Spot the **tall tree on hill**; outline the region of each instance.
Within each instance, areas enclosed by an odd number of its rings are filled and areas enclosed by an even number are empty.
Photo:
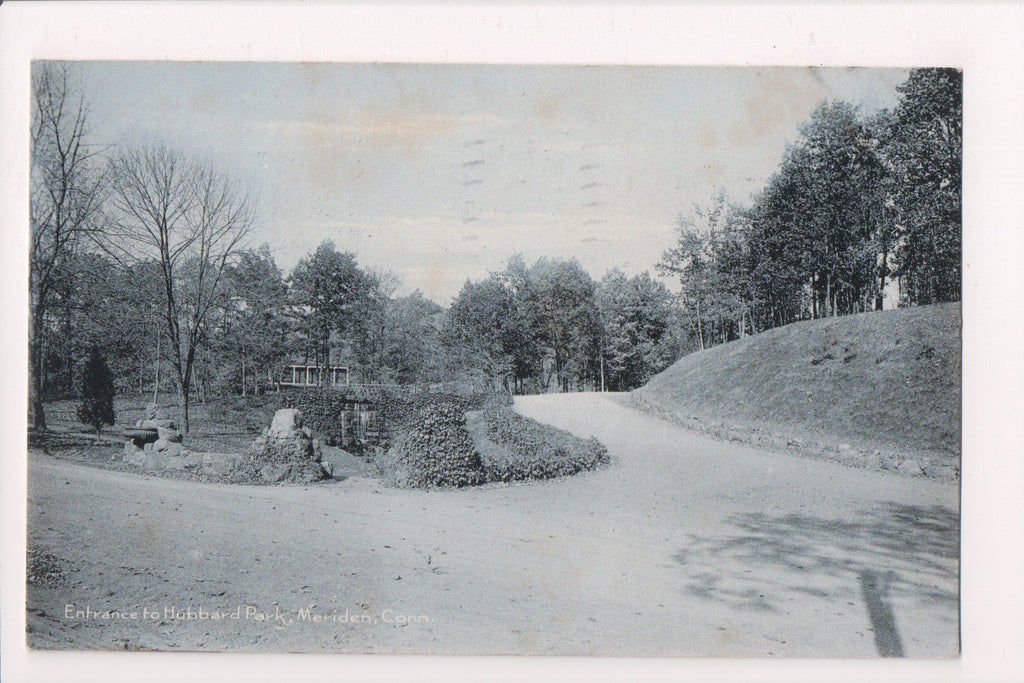
[[[661,274],[677,277],[680,285],[679,299],[684,313],[689,319],[698,348],[703,349],[711,344],[746,334],[748,311],[747,297],[748,279],[743,252],[743,241],[738,231],[737,208],[728,205],[724,192],[718,192],[707,207],[694,204],[690,213],[678,217],[676,244],[664,252],[656,268]]]
[[[912,71],[907,81],[899,86],[900,100],[894,112],[894,124],[886,151],[892,163],[896,180],[895,203],[901,232],[897,255],[900,275],[910,301],[922,304],[960,300],[961,268],[962,110],[962,73],[955,69],[919,69]]]
[[[34,67],[32,77],[31,171],[30,176],[30,241],[29,264],[30,292],[29,353],[29,423],[37,429],[46,429],[43,402],[46,329],[60,289],[69,286],[67,266],[84,243],[103,229],[102,210],[105,182],[98,149],[88,143],[88,108],[76,77],[70,66],[41,62]]]
[[[162,147],[127,150],[112,163],[111,174],[113,219],[106,244],[107,251],[124,262],[152,260],[159,264],[162,290],[162,311],[167,352],[176,374],[185,431],[189,430],[189,404],[198,353],[205,340],[207,321],[211,311],[223,303],[228,268],[238,253],[254,219],[252,202],[236,184],[211,168]]]
[[[359,267],[355,255],[350,252],[339,252],[332,241],[328,240],[321,243],[314,252],[299,261],[290,276],[293,299],[299,310],[300,326],[312,355],[319,366],[327,366],[331,361],[332,337],[342,343],[349,343],[361,332],[366,311],[370,308],[373,282]]]
[[[90,426],[95,430],[97,443],[99,443],[101,427],[114,424],[115,416],[113,401],[115,390],[113,376],[98,348],[94,345],[90,350],[89,356],[85,364],[82,379],[82,399],[77,411],[78,418],[82,423]]]

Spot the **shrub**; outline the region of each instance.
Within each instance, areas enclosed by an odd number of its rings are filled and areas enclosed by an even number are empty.
[[[483,412],[489,438],[495,443],[504,447],[507,453],[506,457],[499,459],[490,459],[484,463],[485,472],[489,480],[502,481],[516,481],[534,479],[546,479],[570,475],[595,469],[609,462],[609,457],[606,449],[596,438],[582,439],[564,430],[542,424],[518,414],[507,404],[494,400],[487,403]]]
[[[406,394],[384,390],[376,400],[390,431],[395,431],[419,419],[423,411],[430,406],[451,405],[457,406],[463,413],[470,410],[479,410],[490,400],[495,400],[496,394],[482,393],[463,395],[427,392]],[[504,395],[510,404],[512,398]]]
[[[115,421],[115,415],[113,403],[115,388],[112,374],[98,348],[93,345],[85,365],[82,380],[82,399],[77,411],[79,421],[93,428],[99,441],[101,428],[106,425],[113,425]]]
[[[482,463],[465,424],[464,409],[455,401],[427,401],[428,405],[407,417],[402,430],[391,449],[377,459],[377,465],[384,479],[393,485],[404,488],[457,487],[480,484],[485,481]]]

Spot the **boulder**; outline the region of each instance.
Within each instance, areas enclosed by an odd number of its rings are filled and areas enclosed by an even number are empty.
[[[131,442],[127,442],[125,445],[125,452],[123,458],[125,463],[137,466],[141,466],[145,463],[146,453],[143,449],[137,447]]]
[[[168,412],[157,404],[154,403],[147,405],[145,416],[145,420],[165,420],[169,418]]]
[[[152,444],[152,451],[162,451],[166,450],[166,449],[169,444],[166,440],[159,439]]]
[[[186,467],[184,458],[177,456],[171,456],[166,458],[164,465],[165,469],[170,470],[182,470]]]
[[[202,467],[204,454],[200,453],[195,453],[184,449],[180,452],[186,468],[197,468]]]
[[[165,469],[166,457],[161,453],[150,451],[145,454],[145,458],[142,466],[147,470],[157,471]]]
[[[216,453],[203,453],[202,469],[211,473],[223,475],[228,475],[232,473],[236,467],[238,460],[238,456],[232,454]]]
[[[182,440],[182,434],[175,429],[163,427],[157,427],[158,438],[173,443],[180,443]]]
[[[275,414],[269,429],[270,432],[276,434],[290,434],[295,431],[300,430],[302,426],[301,412],[296,409],[279,409]]]
[[[292,466],[287,464],[269,464],[259,470],[260,477],[265,481],[269,483],[279,483],[285,480],[291,474]]]
[[[273,483],[287,482],[300,483],[310,483],[327,478],[331,475],[321,464],[320,450],[308,431],[302,428],[301,412],[294,409],[284,409],[276,412],[271,425],[248,447],[238,475],[253,481]]]
[[[140,426],[143,428],[152,429],[156,429],[163,428],[172,430],[176,429],[176,423],[171,419],[146,419],[148,420],[143,420]]]
[[[183,449],[181,443],[168,443],[166,447],[162,451],[166,457],[176,457],[180,456]]]

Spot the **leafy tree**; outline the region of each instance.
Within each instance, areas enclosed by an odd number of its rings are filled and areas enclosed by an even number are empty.
[[[441,331],[443,307],[425,298],[418,289],[408,296],[391,299],[385,308],[385,332],[382,364],[387,370],[394,381],[401,383],[427,382],[441,380],[443,360],[441,356]]]
[[[679,300],[690,323],[698,348],[702,349],[718,340],[723,342],[733,337],[746,335],[749,311],[749,277],[744,251],[744,240],[738,229],[738,209],[727,204],[724,192],[719,192],[708,207],[694,206],[690,214],[678,218],[677,243],[665,252],[656,267],[661,274],[677,276],[680,286]]]
[[[462,367],[480,368],[487,378],[496,378],[509,390],[509,381],[514,379],[516,347],[520,343],[519,330],[516,324],[516,307],[512,294],[496,276],[474,283],[467,280],[448,312],[442,335],[448,349],[457,356]]]
[[[113,425],[115,420],[113,401],[115,390],[113,376],[97,346],[93,346],[90,351],[89,356],[85,364],[82,380],[82,399],[77,411],[78,418],[82,423],[90,426],[95,430],[97,443],[100,441],[100,429],[106,425]]]
[[[885,150],[896,178],[894,199],[899,227],[897,254],[898,271],[909,302],[922,304],[960,299],[961,269],[962,115],[962,73],[955,69],[918,69],[912,71],[907,81],[899,86],[900,100],[894,112],[894,121]]]
[[[536,332],[538,342],[550,351],[554,371],[550,376],[562,391],[569,391],[572,384],[579,386],[596,379],[599,373],[600,317],[595,300],[595,287],[592,279],[576,260],[567,260],[540,258],[527,272],[529,287],[526,308],[532,329]]]
[[[315,251],[304,258],[294,268],[290,277],[292,298],[299,312],[300,329],[307,345],[307,353],[320,365],[330,364],[332,340],[348,344],[365,331],[366,315],[372,304],[373,281],[359,268],[355,255],[350,252],[338,252],[333,242],[328,240],[321,243]]]
[[[269,383],[274,367],[286,353],[287,327],[284,318],[287,307],[287,289],[281,272],[273,258],[268,245],[264,244],[259,249],[240,251],[237,261],[228,272],[228,297],[218,322],[217,346],[223,356],[237,372],[231,373],[243,396],[251,389],[253,394],[258,394],[262,378],[266,377]]]
[[[681,322],[671,294],[664,285],[656,281],[646,272],[630,278],[617,268],[607,273],[597,285],[596,298],[602,325],[602,373],[604,386],[614,391],[628,391],[643,385],[654,375],[663,370],[676,360],[681,349]]]

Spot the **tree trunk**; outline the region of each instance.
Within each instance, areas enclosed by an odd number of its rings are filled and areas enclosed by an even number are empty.
[[[834,315],[834,309],[832,305],[832,296],[831,279],[830,274],[826,274],[826,302],[825,306],[824,317],[829,317]]]
[[[42,339],[39,334],[42,327],[42,317],[37,306],[33,313],[30,323],[29,340],[29,423],[34,429],[42,431],[47,430],[47,426],[44,406],[42,398],[43,392],[43,356]]]
[[[703,329],[701,320],[701,316],[700,303],[698,299],[696,302],[696,312],[697,326],[699,345],[700,351],[705,349],[703,334]]]

